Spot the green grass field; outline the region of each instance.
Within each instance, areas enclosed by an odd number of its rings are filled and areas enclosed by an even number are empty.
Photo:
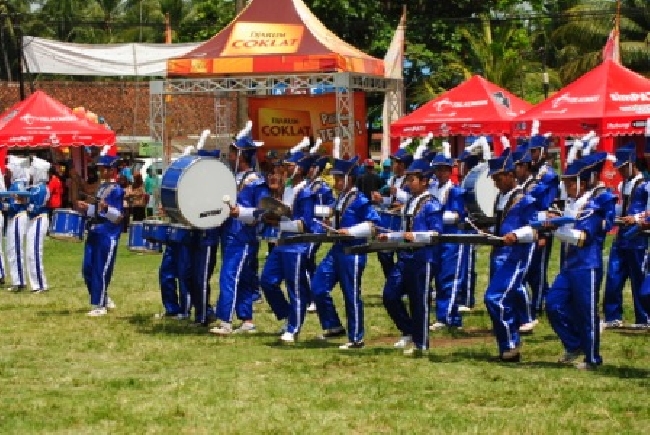
[[[102,318],[87,318],[88,296],[79,272],[83,245],[47,240],[45,259],[51,290],[46,294],[0,293],[0,433],[129,433],[181,433],[186,434],[251,433],[647,433],[650,416],[647,397],[650,386],[650,333],[625,330],[604,332],[602,340],[603,366],[596,372],[582,372],[555,362],[563,350],[544,318],[532,336],[524,337],[523,362],[518,365],[504,365],[487,361],[497,350],[489,331],[489,320],[479,294],[477,310],[465,317],[465,332],[433,332],[429,357],[411,360],[391,346],[398,336],[381,304],[382,274],[374,253],[364,276],[367,348],[357,351],[341,351],[337,347],[342,341],[323,343],[311,340],[319,331],[316,315],[310,313],[299,343],[291,347],[277,345],[279,323],[272,316],[266,304],[256,304],[257,334],[222,338],[175,320],[155,320],[153,314],[161,311],[157,272],[161,256],[137,254],[127,251],[123,237],[110,292],[118,307]],[[480,288],[485,289],[487,271],[484,250],[479,271]],[[345,316],[339,290],[334,290],[340,314]],[[632,320],[627,290],[626,320]]]

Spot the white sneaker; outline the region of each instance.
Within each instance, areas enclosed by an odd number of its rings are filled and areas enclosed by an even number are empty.
[[[427,354],[427,350],[423,349],[420,349],[414,346],[411,346],[403,351],[403,355],[410,357],[417,358],[423,357]]]
[[[436,323],[430,325],[429,328],[430,331],[438,331],[443,329],[447,326],[445,324],[440,322],[436,322]]]
[[[307,308],[307,312],[313,313],[317,311],[316,305],[313,301]]]
[[[539,323],[537,319],[536,319],[531,322],[526,323],[520,326],[519,331],[520,332],[526,333],[527,332],[532,332],[535,326]]]
[[[602,329],[613,329],[622,328],[624,325],[622,320],[615,320],[611,321],[608,321],[602,322]]]
[[[241,326],[233,331],[233,333],[237,334],[248,333],[255,333],[257,332],[256,328],[254,324],[249,322],[243,322]]]
[[[471,312],[472,310],[472,309],[466,306],[461,305],[461,306],[458,307],[458,312],[460,313],[464,313]]]
[[[106,308],[111,309],[115,309],[116,307],[116,305],[113,300],[109,297],[107,297]]]
[[[292,333],[288,332],[284,332],[280,337],[280,341],[284,344],[294,344],[297,340],[297,334]]]
[[[233,330],[231,324],[227,322],[222,322],[220,325],[209,330],[209,332],[218,335],[228,335],[232,334]]]
[[[97,307],[88,312],[86,315],[91,317],[95,317],[102,316],[107,314],[107,308]]]
[[[412,336],[402,336],[398,341],[394,343],[394,347],[402,349],[407,347],[408,345],[412,343]]]

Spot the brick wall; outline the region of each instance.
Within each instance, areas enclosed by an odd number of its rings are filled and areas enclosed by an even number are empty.
[[[43,81],[35,83],[35,87],[72,108],[82,106],[98,115],[103,116],[118,135],[133,136],[149,136],[150,107],[149,86],[147,82],[134,83],[130,82],[71,82]],[[213,98],[208,95],[176,95],[167,105],[169,117],[168,124],[173,139],[185,138],[189,135],[197,135],[206,128],[215,131],[216,117]],[[1,82],[0,87],[0,113],[19,101],[19,87],[17,83]],[[234,92],[228,104],[232,107],[231,116],[231,132],[237,131],[236,123],[236,101]],[[26,83],[26,92],[29,96],[30,86]]]

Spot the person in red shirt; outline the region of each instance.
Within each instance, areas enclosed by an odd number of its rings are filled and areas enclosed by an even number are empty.
[[[48,184],[48,189],[50,193],[50,197],[47,205],[50,211],[50,216],[54,209],[60,208],[62,204],[63,186],[61,181],[58,176],[56,169],[52,166],[49,171],[50,178]]]

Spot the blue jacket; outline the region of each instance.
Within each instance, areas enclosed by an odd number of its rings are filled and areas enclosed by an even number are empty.
[[[46,207],[47,201],[49,197],[49,192],[46,183],[40,183],[36,185],[29,188],[30,195],[29,199],[29,203],[27,207],[28,215],[30,219],[32,219],[44,213],[48,213],[48,208]]]
[[[522,188],[518,187],[513,191],[507,204],[503,211],[494,212],[497,220],[494,235],[501,237],[518,229],[527,225],[532,221],[536,219],[537,211],[535,200],[532,196],[524,194]],[[530,251],[531,243],[518,243],[508,246],[494,247],[491,254],[492,261],[503,262],[510,262],[527,261]],[[498,195],[497,201],[502,196]]]
[[[298,222],[302,227],[302,233],[313,233],[315,229],[321,228],[314,220],[314,201],[315,197],[306,182],[303,187],[299,187],[294,194],[293,203],[291,206],[292,214],[290,226],[295,226]],[[288,244],[284,245],[280,244],[275,248],[280,252],[306,253],[309,249],[310,243],[299,243],[297,244]],[[284,238],[300,234],[300,231],[282,230],[282,227],[280,233],[280,238]]]
[[[338,197],[334,205],[334,217],[333,221],[335,229],[345,229],[364,222],[371,222],[375,225],[380,226],[381,221],[378,214],[367,197],[356,188],[352,188],[349,192],[342,192]],[[354,241],[336,242],[342,246],[352,246],[362,244],[366,242],[363,238]]]
[[[123,225],[121,221],[117,222],[113,222],[108,218],[118,214],[123,215],[124,190],[116,183],[110,182],[101,184],[96,194],[97,204],[89,208],[88,213],[90,219],[90,223],[89,231],[92,233],[105,235],[114,238],[119,238],[121,234]],[[97,210],[96,207],[102,198],[108,206],[107,210]]]
[[[620,190],[621,201],[620,206],[620,217],[629,216],[644,212],[648,209],[650,183],[643,180],[641,173],[639,177],[622,183]],[[620,227],[615,242],[619,249],[638,249],[645,250],[648,246],[648,237],[636,228]],[[629,195],[624,194],[628,188],[632,190]],[[630,182],[633,185],[629,186]]]
[[[8,218],[13,218],[18,214],[27,210],[28,203],[24,202],[20,202],[15,199],[10,197],[3,204],[3,209],[6,213]],[[7,191],[10,192],[26,192],[27,188],[25,182],[21,181],[17,181],[12,183]]]
[[[402,226],[406,232],[428,232],[435,231],[439,233],[443,232],[443,216],[444,210],[437,198],[433,194],[421,197],[419,201],[415,199],[413,204],[408,203],[402,210],[403,222]],[[413,251],[400,251],[398,255],[400,259],[405,260],[411,259],[420,262],[425,262],[434,263],[438,268],[440,261],[440,248],[437,244],[432,246],[418,249]]]
[[[310,183],[309,188],[313,196],[314,206],[322,206],[333,207],[336,200],[332,189],[327,182],[321,178],[317,178]],[[317,224],[313,228],[313,233],[324,233],[326,232],[325,228]],[[324,218],[316,217],[316,219],[322,222]]]
[[[240,172],[236,176],[236,180],[238,188],[237,203],[239,207],[256,209],[261,199],[270,195],[268,187],[264,178],[259,174],[253,171]],[[229,217],[224,223],[221,228],[222,240],[224,244],[232,245],[257,244],[257,222],[252,224],[248,224],[239,219]]]

